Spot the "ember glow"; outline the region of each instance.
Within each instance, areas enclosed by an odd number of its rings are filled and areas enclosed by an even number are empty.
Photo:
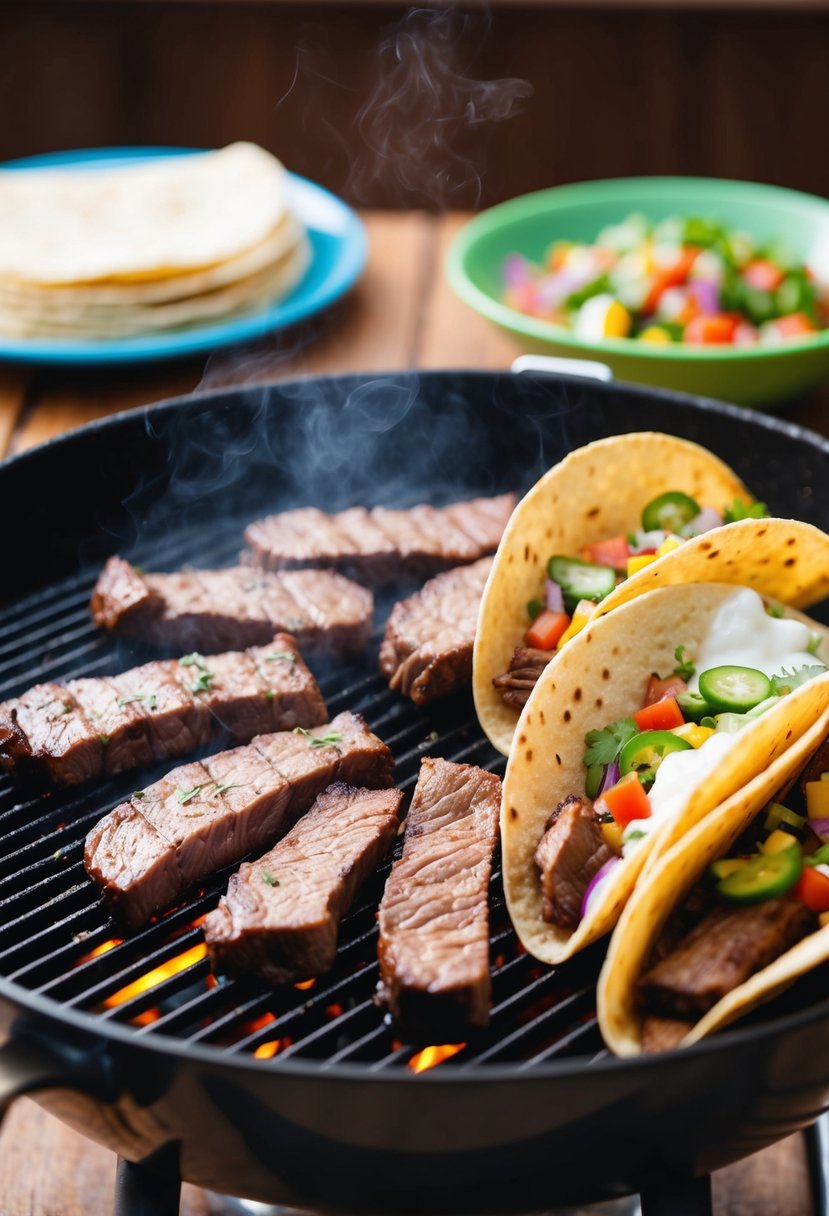
[[[83,956],[78,960],[76,966],[79,966],[101,956],[118,946],[123,944],[123,939],[113,938],[105,941]]]
[[[293,1040],[289,1035],[281,1039],[266,1042],[257,1047],[253,1053],[254,1057],[260,1059],[267,1059],[272,1058],[292,1045]]]
[[[206,957],[207,949],[205,943],[200,943],[190,949],[160,965],[105,999],[103,1003],[106,1008],[116,1007],[133,999],[142,993],[156,987],[162,983]],[[148,1020],[156,1020],[155,1017]]]
[[[466,1046],[466,1042],[457,1044],[450,1044],[429,1046],[412,1056],[407,1066],[411,1072],[418,1074],[434,1067],[462,1051]]]
[[[316,981],[314,977],[308,980],[294,984],[295,989],[304,991],[309,989],[313,987]]]

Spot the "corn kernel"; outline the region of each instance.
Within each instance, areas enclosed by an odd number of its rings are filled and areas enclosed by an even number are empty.
[[[632,317],[629,311],[618,301],[614,301],[608,307],[604,321],[604,337],[628,337],[632,326]]]
[[[630,556],[627,561],[627,576],[629,577],[653,562],[656,558],[656,554],[642,554]]]
[[[805,786],[805,794],[808,818],[812,819],[829,818],[829,780],[808,781]]]

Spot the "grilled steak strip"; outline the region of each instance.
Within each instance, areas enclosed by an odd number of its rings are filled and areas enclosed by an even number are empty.
[[[390,686],[420,704],[442,697],[471,682],[473,646],[481,597],[493,561],[490,556],[471,564],[448,571],[427,582],[419,592],[396,604],[388,621],[380,653],[380,670],[389,680]]]
[[[175,573],[143,573],[119,556],[109,558],[96,584],[90,606],[95,623],[100,627],[160,645],[214,652],[232,648],[267,644],[277,631],[289,630],[303,650],[324,650],[345,654],[361,650],[369,639],[373,614],[373,597],[368,590],[329,570],[302,570],[278,575],[247,566],[218,570],[192,570]]]
[[[154,913],[178,899],[188,887],[224,867],[240,861],[245,855],[268,848],[308,810],[321,789],[339,780],[382,789],[392,784],[393,759],[388,748],[371,733],[360,716],[344,712],[327,724],[304,733],[284,732],[256,737],[250,745],[223,752],[197,763],[181,766],[110,812],[87,836],[83,863],[91,879],[100,887],[112,913],[129,925],[140,926]]]
[[[301,980],[326,973],[335,961],[339,923],[361,885],[386,857],[396,836],[402,792],[393,789],[367,790],[336,782],[319,795],[310,810],[270,852],[255,862],[245,864],[231,877],[227,894],[205,920],[205,937],[214,970],[236,974],[253,972],[273,984]]]
[[[641,1032],[642,1051],[647,1054],[675,1049],[693,1027],[693,1023],[684,1020],[663,1018],[648,1016],[643,1020]]]
[[[323,565],[340,569],[369,584],[382,584],[406,575],[430,575],[457,565],[473,562],[485,554],[494,552],[514,505],[514,495],[508,494],[492,498],[483,498],[439,508],[420,506],[405,510],[353,508],[330,516],[315,508],[304,508],[266,517],[247,526],[245,537],[253,564],[272,571]]]
[[[225,734],[244,742],[255,734],[326,722],[327,712],[323,698],[291,635],[278,633],[268,646],[206,657],[192,654],[179,659],[153,662],[115,676],[38,685],[16,699],[0,704],[0,766],[19,778],[70,786],[94,777],[113,774],[186,753]]]
[[[597,872],[614,854],[604,840],[590,800],[571,795],[560,804],[553,813],[534,855],[534,860],[541,873],[543,920],[563,928],[575,927],[580,922],[582,899],[589,883]]]
[[[504,703],[517,709],[521,709],[527,701],[532,690],[555,652],[523,646],[515,647],[508,671],[494,678],[493,685],[499,690]]]
[[[783,897],[748,906],[719,907],[708,915],[667,955],[640,978],[637,984],[639,999],[648,1013],[666,1018],[697,1020],[733,989],[774,960],[815,928],[815,917],[800,901]]]
[[[394,864],[379,908],[379,957],[382,995],[407,1034],[414,1039],[458,1035],[462,1037],[472,1028],[485,1026],[489,1018],[490,988],[488,910],[488,887],[498,831],[501,785],[497,776],[473,766],[427,758],[423,760],[407,821],[402,857]]]

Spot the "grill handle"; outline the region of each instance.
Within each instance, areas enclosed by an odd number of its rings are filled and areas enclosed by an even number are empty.
[[[101,1052],[79,1047],[67,1037],[65,1042],[58,1043],[53,1036],[42,1035],[29,1023],[24,1029],[12,1025],[10,1037],[0,1046],[0,1119],[17,1097],[51,1088],[73,1088],[104,1098],[112,1096],[113,1087],[107,1059]]]
[[[578,359],[550,356],[524,355],[515,359],[511,365],[511,371],[518,374],[527,372],[587,378],[605,382],[613,381],[613,372],[609,366],[596,360]]]

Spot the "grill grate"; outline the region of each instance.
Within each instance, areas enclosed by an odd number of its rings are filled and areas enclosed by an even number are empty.
[[[226,1053],[314,1061],[325,1070],[345,1061],[373,1071],[422,1067],[428,1062],[415,1046],[401,1043],[387,1015],[374,1001],[377,980],[375,912],[389,868],[385,866],[365,888],[343,923],[334,971],[310,984],[274,990],[250,980],[214,979],[205,956],[200,919],[215,906],[232,870],[216,875],[181,906],[125,938],[106,913],[82,866],[83,841],[91,826],[139,784],[148,784],[173,765],[166,763],[139,776],[126,774],[93,787],[25,797],[6,778],[0,779],[0,973],[25,988],[109,1022],[132,1026],[137,1036],[163,1035]],[[497,863],[491,885],[492,1018],[490,1028],[445,1061],[444,1068],[464,1069],[484,1063],[518,1062],[522,1068],[563,1055],[593,1058],[602,1053],[593,1004],[599,953],[591,950],[558,971],[550,971],[523,953],[509,925]],[[374,666],[389,603],[378,605],[378,625],[363,664],[316,672],[332,716],[345,708],[360,712],[395,754],[397,784],[409,794],[414,787],[422,755],[432,754],[502,772],[504,762],[479,733],[469,697],[461,694],[426,714],[386,687]],[[41,680],[113,672],[153,656],[97,632],[86,609],[96,571],[52,587],[8,608],[0,617],[0,700]],[[192,552],[192,537],[172,537],[160,559],[157,547],[132,553],[135,561],[157,568],[177,568]],[[241,528],[229,527],[199,552],[200,565],[229,564],[238,551]]]

